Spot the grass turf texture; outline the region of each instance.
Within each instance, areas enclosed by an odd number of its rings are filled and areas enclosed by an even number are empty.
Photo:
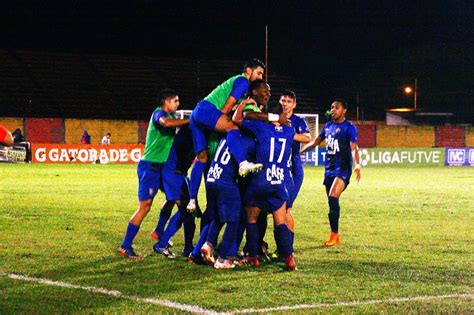
[[[474,238],[474,194],[472,189],[474,168],[414,167],[364,168],[362,182],[358,185],[353,181],[341,199],[341,222],[342,246],[324,249],[318,245],[328,237],[327,202],[322,184],[323,168],[306,168],[305,182],[294,206],[296,229],[295,255],[299,271],[295,273],[284,272],[282,264],[265,265],[259,268],[240,268],[216,271],[209,267],[189,264],[181,256],[174,262],[152,253],[153,240],[148,237],[156,222],[163,195],[159,194],[135,241],[137,252],[148,255],[142,261],[123,260],[116,252],[122,240],[128,219],[136,208],[136,167],[115,165],[24,165],[0,164],[0,258],[0,273],[12,273],[88,286],[100,287],[133,295],[196,305],[216,311],[229,311],[241,309],[385,299],[401,297],[472,293],[474,282],[472,261]],[[14,280],[0,275],[0,313],[143,312],[181,312],[174,309],[91,293],[75,289],[60,288]],[[377,304],[362,306],[338,306],[296,311],[301,314],[320,312],[443,312],[472,313],[473,298]],[[183,241],[181,230],[173,239],[177,253],[181,253]],[[266,239],[274,249],[273,235],[270,224]],[[205,200],[202,191],[199,200]]]

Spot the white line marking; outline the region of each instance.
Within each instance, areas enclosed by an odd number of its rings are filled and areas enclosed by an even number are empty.
[[[195,305],[190,305],[174,302],[167,300],[163,300],[151,298],[145,298],[133,295],[126,294],[119,291],[89,286],[84,286],[76,285],[64,282],[55,281],[46,279],[36,278],[21,275],[13,274],[8,274],[0,273],[1,276],[6,276],[11,279],[23,281],[33,282],[42,284],[72,289],[79,289],[91,292],[114,297],[127,299],[139,302],[141,302],[163,306],[193,313],[204,314],[215,314],[215,312],[205,309]]]
[[[394,298],[374,300],[328,303],[306,304],[302,304],[290,306],[284,306],[269,308],[254,308],[238,310],[234,310],[229,312],[217,312],[200,307],[196,305],[190,305],[174,302],[167,300],[162,300],[150,298],[145,298],[133,295],[129,295],[115,290],[111,290],[89,286],[83,286],[46,279],[36,278],[21,275],[0,273],[0,276],[5,276],[11,279],[23,281],[34,282],[47,285],[73,289],[79,289],[91,292],[114,297],[127,299],[140,302],[168,307],[185,311],[192,313],[203,314],[217,314],[222,315],[227,314],[260,313],[278,311],[285,311],[301,309],[324,308],[337,307],[370,305],[388,303],[397,303],[419,301],[428,301],[438,299],[451,299],[474,298],[474,293],[459,294],[426,296],[420,296],[400,298]]]
[[[376,300],[358,301],[346,302],[328,303],[308,304],[304,304],[289,306],[285,306],[269,308],[252,309],[248,309],[238,310],[233,311],[234,314],[247,313],[258,313],[278,311],[284,311],[302,309],[323,308],[351,306],[357,306],[378,304],[387,303],[396,303],[418,301],[427,301],[437,299],[447,299],[454,298],[458,299],[465,298],[474,298],[474,293],[470,293],[468,294],[454,294],[450,295],[428,296],[420,296],[401,298],[393,298]]]

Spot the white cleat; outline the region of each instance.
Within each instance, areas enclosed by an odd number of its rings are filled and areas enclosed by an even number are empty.
[[[231,269],[235,267],[235,266],[232,260],[224,259],[219,257],[214,264],[214,268],[217,269]]]
[[[245,160],[239,164],[239,175],[243,177],[247,175],[252,172],[257,172],[261,170],[262,170],[263,166],[261,163],[255,163]]]
[[[200,252],[204,260],[205,261],[210,265],[214,265],[216,261],[214,257],[214,249],[212,245],[208,242],[207,242],[201,247]]]

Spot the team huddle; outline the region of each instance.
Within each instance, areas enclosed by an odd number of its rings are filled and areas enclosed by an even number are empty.
[[[144,154],[137,168],[139,205],[129,222],[124,239],[118,252],[125,257],[135,259],[142,258],[134,252],[132,244],[143,220],[150,210],[158,190],[163,191],[166,197],[161,209],[158,224],[150,236],[156,240],[153,251],[171,259],[177,256],[170,250],[173,245],[171,239],[182,226],[184,231],[184,248],[182,254],[192,263],[213,265],[217,269],[228,269],[237,266],[257,266],[262,262],[283,261],[287,270],[297,270],[293,252],[295,233],[295,223],[292,214],[292,207],[302,185],[304,175],[300,153],[315,147],[325,140],[327,149],[324,184],[328,198],[331,235],[322,246],[334,246],[340,244],[339,225],[339,197],[348,185],[355,164],[356,181],[360,181],[360,162],[357,145],[357,132],[354,125],[344,119],[348,107],[344,100],[335,100],[331,106],[331,120],[324,127],[316,138],[312,139],[306,122],[293,113],[296,106],[296,94],[290,90],[285,90],[281,95],[278,103],[272,106],[268,103],[271,95],[270,86],[262,79],[265,69],[264,62],[254,59],[244,64],[243,74],[232,77],[217,87],[194,108],[190,118],[178,119],[175,114],[179,104],[178,94],[170,90],[163,91],[158,98],[158,106],[151,116],[148,129]],[[265,235],[267,228],[267,218],[271,214],[273,218],[273,229],[276,249],[270,254]],[[206,190],[206,210],[202,213],[197,198],[200,184],[204,175]],[[201,219],[199,240],[194,244],[196,218]],[[173,206],[178,206],[178,211],[171,217]],[[219,233],[225,227],[223,235],[219,244]],[[191,166],[190,178],[186,177]]]

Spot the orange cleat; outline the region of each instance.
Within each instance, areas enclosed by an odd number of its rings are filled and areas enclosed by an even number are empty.
[[[298,270],[295,263],[293,255],[289,255],[285,260],[285,264],[287,268],[288,271],[296,271]]]
[[[152,231],[152,233],[150,235],[151,238],[157,241],[159,241],[160,236],[158,235],[160,234],[156,233],[156,231]]]
[[[341,242],[339,234],[340,233],[336,233],[332,232],[331,231],[329,239],[321,244],[321,246],[326,247],[330,247],[335,246],[340,244]]]

